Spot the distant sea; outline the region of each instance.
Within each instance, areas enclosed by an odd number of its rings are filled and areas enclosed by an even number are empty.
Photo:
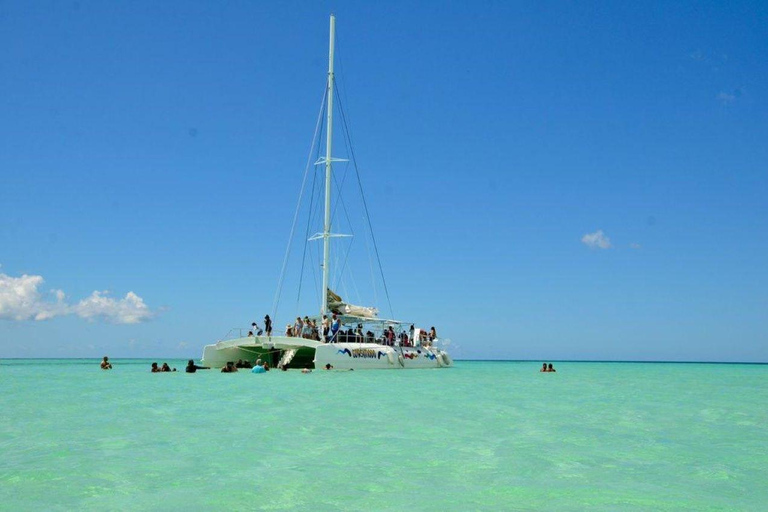
[[[548,510],[565,511],[768,510],[768,366],[728,364],[554,363],[558,373],[539,373],[540,362],[459,362],[449,370],[326,372],[283,372],[222,374],[215,370],[184,374],[185,361],[168,361],[179,373],[149,374],[150,360],[114,360],[114,371],[100,371],[97,360],[5,360],[0,363],[0,510],[346,510]]]

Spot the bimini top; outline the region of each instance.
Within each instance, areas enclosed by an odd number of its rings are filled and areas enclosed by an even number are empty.
[[[327,300],[329,311],[338,315],[356,317],[367,319],[376,319],[378,316],[378,309],[372,307],[358,306],[346,303],[338,294],[334,293],[331,289],[327,289]]]

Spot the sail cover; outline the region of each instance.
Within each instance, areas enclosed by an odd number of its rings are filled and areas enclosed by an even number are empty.
[[[352,305],[344,302],[342,298],[331,290],[327,289],[328,306],[331,312],[348,316],[354,316],[364,318],[375,318],[378,316],[378,312],[377,308]]]

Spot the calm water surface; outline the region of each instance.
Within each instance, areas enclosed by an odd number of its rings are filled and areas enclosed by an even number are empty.
[[[113,372],[100,371],[97,360],[0,360],[0,510],[154,510],[160,508],[306,510],[768,510],[768,365],[558,363],[556,374],[538,374],[539,363],[505,362],[460,362],[451,370],[340,372],[284,372],[223,374],[216,372],[149,374],[149,361],[115,360]],[[168,361],[182,371],[184,361]]]

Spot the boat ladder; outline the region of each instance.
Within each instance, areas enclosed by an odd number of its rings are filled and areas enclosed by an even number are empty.
[[[292,360],[296,354],[299,349],[290,349],[285,351],[282,356],[278,364],[278,367],[283,367],[289,364]]]

